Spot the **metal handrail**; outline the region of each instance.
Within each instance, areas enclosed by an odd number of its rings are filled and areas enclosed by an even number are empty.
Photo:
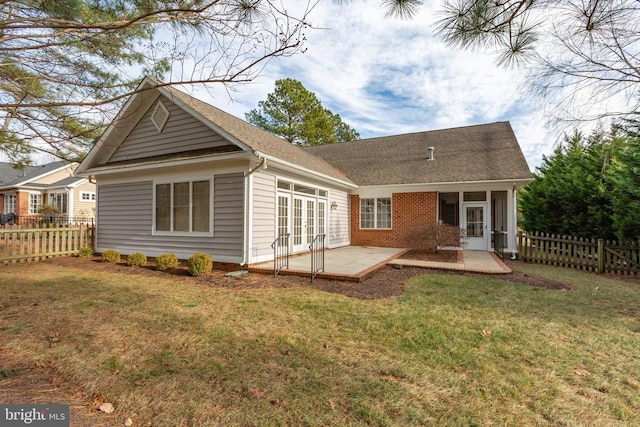
[[[277,276],[280,271],[284,268],[289,269],[289,241],[290,233],[285,233],[278,236],[273,242],[271,246],[274,251],[274,276]]]
[[[310,253],[311,257],[311,281],[312,283],[318,272],[324,272],[325,248],[325,234],[319,234],[314,237],[312,242],[309,246]]]

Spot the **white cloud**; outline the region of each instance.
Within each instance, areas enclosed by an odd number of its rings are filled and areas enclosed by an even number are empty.
[[[211,90],[207,100],[220,108],[242,118],[273,90],[275,80],[290,77],[298,80],[317,95],[323,104],[360,132],[362,137],[370,137],[510,120],[532,170],[539,164],[543,155],[551,152],[555,137],[549,140],[542,111],[528,104],[520,72],[498,67],[490,55],[458,50],[447,46],[434,35],[434,12],[426,6],[414,20],[400,21],[384,18],[384,12],[370,2],[337,4],[333,2],[320,2],[310,16],[311,23],[319,29],[307,31],[307,53],[274,60],[266,66],[261,76],[252,83],[235,87],[230,96],[222,87]]]

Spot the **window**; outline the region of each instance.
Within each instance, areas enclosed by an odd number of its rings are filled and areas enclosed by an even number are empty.
[[[164,232],[186,232],[207,233],[211,232],[211,181],[207,180],[161,184],[155,185],[155,231]]]
[[[94,192],[80,192],[80,200],[83,201],[95,201],[96,199],[96,193]]]
[[[15,213],[16,211],[16,196],[13,194],[5,194],[4,197],[4,212],[5,214],[10,213]]]
[[[54,206],[58,208],[58,212],[65,215],[68,211],[67,210],[68,202],[67,204],[68,196],[66,192],[59,192],[55,193],[49,193],[47,199],[47,205]]]
[[[29,214],[35,214],[39,213],[40,208],[42,204],[42,196],[43,195],[39,194],[30,193],[29,196]]]
[[[360,200],[360,228],[381,229],[391,229],[391,198],[368,198]]]

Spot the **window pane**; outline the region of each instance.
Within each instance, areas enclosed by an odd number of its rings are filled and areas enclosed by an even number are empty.
[[[170,191],[171,187],[170,184],[161,184],[156,186],[156,222],[155,226],[157,231],[170,231]]]
[[[189,231],[189,182],[183,183],[175,183],[173,189],[173,231]]]
[[[285,196],[278,196],[278,237],[282,238],[278,241],[279,246],[286,246],[287,241],[284,237],[288,231],[289,203],[288,205],[289,198]]]
[[[192,208],[193,214],[193,231],[208,232],[210,223],[210,198],[209,193],[210,189],[210,185],[209,181],[198,181],[193,183],[193,196],[192,194],[193,204]]]
[[[42,202],[42,195],[40,194],[30,194],[29,197],[29,213],[32,214],[37,214],[41,206]]]
[[[378,228],[391,228],[391,198],[383,198],[381,199],[377,199],[376,204],[377,211],[376,226]]]
[[[375,199],[361,199],[360,208],[360,224],[361,228],[375,228]]]

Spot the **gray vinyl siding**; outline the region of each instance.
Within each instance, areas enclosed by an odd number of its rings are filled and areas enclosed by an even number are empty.
[[[272,175],[258,172],[253,175],[253,208],[252,241],[250,253],[252,257],[260,260],[273,258],[273,252],[270,245],[275,238],[276,230],[276,191],[275,187],[276,183],[276,178]]]
[[[151,121],[151,116],[158,101],[153,104],[111,157],[107,163],[112,162],[131,160],[209,148],[232,145],[228,141],[165,97],[159,97],[170,113],[169,119],[160,133]]]
[[[243,174],[230,174],[214,176],[214,237],[152,235],[153,181],[145,181],[120,184],[98,185],[98,209],[96,251],[101,252],[107,249],[115,249],[126,255],[135,252],[141,252],[149,256],[155,256],[165,253],[173,253],[184,260],[196,252],[206,252],[212,254],[214,261],[241,263],[242,259],[243,221]]]

